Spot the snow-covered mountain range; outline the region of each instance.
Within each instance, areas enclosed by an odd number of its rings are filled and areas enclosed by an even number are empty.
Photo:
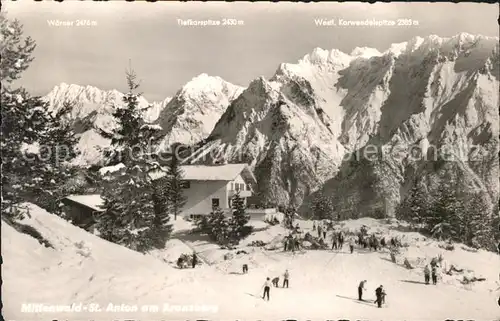
[[[437,168],[424,160],[408,157],[415,146],[421,147],[426,155],[433,150],[448,149],[447,154],[460,155],[453,162],[471,189],[485,192],[493,203],[498,203],[498,148],[499,126],[498,110],[499,86],[499,38],[462,34],[449,38],[435,36],[417,37],[406,42],[392,45],[384,52],[371,48],[360,47],[347,54],[335,49],[330,51],[317,48],[294,64],[282,63],[270,79],[260,77],[252,81],[245,89],[228,83],[221,79],[202,74],[184,86],[172,99],[153,104],[156,117],[146,116],[148,120],[161,125],[165,132],[164,147],[173,142],[191,144],[205,138],[207,142],[185,162],[221,162],[218,156],[223,156],[223,162],[246,162],[252,165],[259,182],[258,192],[273,203],[304,205],[305,212],[310,199],[322,194],[334,197],[339,207],[366,213],[382,206],[391,211],[418,177],[438,183]],[[78,103],[71,115],[76,123],[110,126],[109,109],[103,106],[120,99],[117,91],[106,92],[90,87],[60,85],[47,96],[56,109],[69,97]],[[385,152],[383,158],[375,161],[362,161],[352,153],[361,154],[368,149]],[[96,133],[88,129],[82,130],[81,149],[86,150]]]
[[[160,124],[164,130],[165,137],[162,143],[162,148],[168,148],[172,143],[193,144],[207,137],[231,101],[244,89],[229,83],[218,77],[212,77],[202,73],[183,86],[174,97],[169,97],[159,102],[148,102],[145,97],[140,97],[139,108],[143,109],[149,106],[144,112],[144,118],[146,122]],[[68,120],[73,122],[76,131],[80,136],[78,147],[81,153],[75,163],[82,165],[95,164],[102,160],[102,149],[109,147],[110,142],[98,134],[96,128],[107,129],[114,127],[116,123],[112,116],[114,106],[119,106],[123,104],[122,99],[124,94],[116,90],[105,91],[92,86],[83,86],[63,83],[53,88],[45,97],[53,110],[59,110],[68,102],[73,104],[71,111],[67,116]]]
[[[408,156],[413,146],[424,147],[426,155],[430,150],[449,148],[448,152],[456,155],[454,164],[465,177],[470,189],[484,191],[495,205],[498,199],[498,117],[499,59],[498,38],[461,34],[450,38],[431,36],[424,38],[418,37],[404,43],[393,45],[383,53],[371,48],[357,48],[349,55],[336,50],[315,49],[296,64],[281,64],[272,79],[257,78],[228,108],[215,127],[204,148],[193,155],[190,161],[213,161],[214,150],[219,150],[228,162],[245,161],[253,165],[259,182],[259,192],[270,201],[300,205],[313,192],[335,197],[335,202],[339,208],[357,211],[365,215],[381,207],[391,212],[418,176],[436,180],[434,174],[437,170],[422,158],[414,161]],[[391,151],[383,160],[361,162],[351,157],[353,152],[366,150]]]
[[[204,139],[210,134],[218,120],[232,101],[245,89],[225,81],[219,77],[212,77],[205,74],[201,74],[193,79],[184,86],[176,94],[160,112],[158,119],[156,121],[165,131],[166,136],[162,143],[162,148],[168,148],[172,144],[178,142],[189,145],[194,144]]]

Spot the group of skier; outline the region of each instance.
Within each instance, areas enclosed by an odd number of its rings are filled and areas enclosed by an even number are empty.
[[[433,258],[430,263],[429,265],[425,265],[424,270],[424,279],[426,284],[428,285],[430,281],[431,279],[434,286],[435,284],[436,286],[438,279],[438,274],[437,270],[439,263],[439,259],[437,258]],[[429,267],[430,264],[430,269]]]
[[[295,235],[291,233],[289,235],[284,238],[284,251],[290,251],[294,252],[300,248],[300,241],[296,233]]]
[[[182,255],[178,258],[177,262],[177,266],[180,268],[186,268],[189,261],[189,257],[186,255]],[[198,258],[196,252],[193,252],[193,254],[190,261],[191,261],[191,265],[193,269],[194,269],[199,262],[198,263]]]
[[[324,243],[326,240],[328,231],[332,231],[331,240],[332,244],[331,249],[334,250],[342,250],[346,241],[346,237],[343,231],[336,232],[331,221],[323,225],[319,224],[316,227],[316,222],[313,222],[313,231],[316,231],[321,243]],[[354,249],[354,245],[351,239],[348,243],[350,249],[350,253],[353,253]]]
[[[266,300],[266,297],[268,302],[270,298],[270,290],[272,286],[277,287],[275,288],[279,287],[279,277],[275,277],[272,281],[269,277],[267,277],[265,283],[264,281],[262,299]],[[289,277],[290,277],[288,269],[287,269],[283,275],[283,281],[282,288],[288,288],[289,286]]]
[[[357,244],[361,246],[366,249],[377,251],[388,246],[387,242],[385,237],[378,237],[374,234],[369,236],[361,232],[358,233]],[[401,243],[398,238],[392,237],[390,240],[390,247],[401,247]]]
[[[402,246],[400,240],[396,237],[392,237],[388,243],[385,237],[378,237],[374,234],[368,235],[367,227],[362,226],[356,236],[354,241],[349,238],[348,242],[351,254],[353,253],[354,247],[354,243],[358,245],[362,248],[376,251],[386,247],[396,248]],[[327,232],[331,230],[333,231],[331,238],[332,242],[332,250],[341,250],[345,243],[346,237],[343,231],[336,232],[332,223],[324,225],[318,224],[316,227],[316,222],[313,222],[313,231],[316,231],[319,239],[326,240]]]
[[[381,308],[382,306],[385,302],[386,293],[383,287],[383,285],[381,285],[375,290],[376,300],[373,302],[377,304],[378,308]],[[363,279],[358,286],[358,300],[360,301],[364,301],[363,298],[363,294],[365,290],[366,290],[365,285],[367,281]]]
[[[394,249],[402,246],[398,238],[391,238],[388,243],[384,237],[379,238],[374,234],[368,235],[366,227],[363,226],[357,236],[357,240],[348,239],[349,248],[351,253],[353,253],[355,243],[364,248],[376,251],[388,246]],[[313,222],[313,231],[317,232],[317,237],[323,245],[327,237],[327,232],[333,230],[331,237],[332,243],[332,250],[341,250],[346,240],[346,237],[343,231],[336,232],[332,224],[320,225]],[[298,236],[300,233],[300,228],[297,223],[296,227],[292,227],[293,231],[285,238],[285,251],[294,251],[299,248],[300,244]],[[424,271],[425,283],[429,284],[431,280],[434,285],[437,284],[438,276],[437,270],[439,259],[435,258],[429,264],[425,266]],[[271,287],[279,287],[280,278],[278,276],[271,280],[268,276],[263,286],[263,293],[262,298],[269,300]],[[380,309],[385,302],[386,292],[381,284],[375,291],[376,300],[374,301]],[[363,301],[363,294],[366,289],[365,285],[367,281],[363,279],[358,286],[358,300]],[[289,273],[287,269],[282,277],[284,277],[282,287],[288,287],[289,281]]]

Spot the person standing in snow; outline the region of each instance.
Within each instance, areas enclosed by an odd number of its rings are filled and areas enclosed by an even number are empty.
[[[428,265],[426,265],[424,269],[424,274],[425,282],[428,286],[430,279],[430,270]]]
[[[284,274],[283,286],[282,287],[284,288],[286,284],[286,288],[290,287],[289,286],[289,273],[287,269]]]
[[[290,240],[289,249],[294,253],[295,251],[296,239],[295,237],[291,237]]]
[[[437,283],[437,265],[433,265],[432,268],[431,277],[432,275],[432,281],[435,286]]]
[[[338,234],[338,241],[339,249],[341,250],[343,249],[344,237],[343,233],[341,230]]]
[[[326,241],[326,237],[327,231],[326,230],[327,229],[323,230],[323,237]]]
[[[313,221],[313,229],[312,227],[313,231],[316,231],[316,223],[317,222]]]
[[[332,235],[332,250],[336,250],[338,246],[337,243],[337,237],[335,231]]]
[[[352,254],[354,249],[354,245],[352,239],[350,239],[349,244],[350,253]]]
[[[270,290],[271,284],[270,279],[268,276],[263,286],[263,290],[264,290],[262,298],[265,299],[266,295],[269,302]]]
[[[193,253],[192,264],[192,268],[194,269],[196,265],[198,260],[197,261],[197,257],[196,253]]]
[[[382,285],[381,285],[376,289],[375,293],[376,295],[376,299],[375,303],[377,303],[379,309],[380,307],[381,309],[382,304],[385,303],[385,296],[386,294],[384,290]]]
[[[373,242],[374,250],[377,251],[378,251],[379,247],[379,243],[378,239],[374,236]]]
[[[318,234],[318,238],[321,238],[322,233],[322,229],[320,225],[319,225],[317,229]]]
[[[289,250],[289,236],[285,236],[283,240],[284,246],[284,251],[287,252],[285,251]]]
[[[359,301],[363,301],[362,297],[363,295],[363,291],[366,290],[365,287],[365,285],[367,281],[365,280],[363,280],[363,282],[362,280],[358,286],[358,299]]]
[[[248,272],[248,265],[247,264],[243,264],[242,270],[243,268],[243,274],[249,273]]]

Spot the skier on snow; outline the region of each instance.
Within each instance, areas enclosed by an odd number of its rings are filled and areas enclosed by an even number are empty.
[[[263,290],[264,290],[262,298],[265,299],[266,295],[269,302],[269,297],[271,284],[270,279],[268,276],[263,286]]]
[[[286,284],[287,289],[289,286],[289,274],[288,269],[287,269],[284,274],[283,287],[284,288]]]
[[[373,241],[374,250],[377,251],[378,251],[379,247],[379,243],[378,239],[374,236]]]
[[[344,241],[344,236],[342,231],[340,231],[338,235],[338,239],[339,249],[342,250]]]
[[[352,239],[350,239],[349,242],[350,253],[352,254],[354,249],[354,245]]]
[[[279,277],[275,277],[272,281],[272,283],[274,287],[278,287],[279,281]]]
[[[192,268],[194,269],[197,263],[197,257],[196,253],[193,253],[192,264]]]
[[[428,284],[429,284],[430,278],[430,270],[428,265],[426,265],[424,269],[424,273],[425,283]]]
[[[381,285],[376,289],[375,294],[376,292],[376,299],[375,303],[377,303],[379,309],[380,307],[381,309],[382,304],[385,303],[385,296],[386,294],[384,290],[382,285]]]
[[[338,248],[337,241],[337,237],[335,231],[332,235],[332,250],[333,250]]]
[[[363,301],[362,297],[363,295],[363,291],[367,289],[365,289],[365,283],[368,281],[364,280],[362,281],[361,281],[358,287],[358,300]]]
[[[432,281],[435,286],[437,283],[437,265],[433,265],[435,266],[432,266],[432,273],[431,271]]]

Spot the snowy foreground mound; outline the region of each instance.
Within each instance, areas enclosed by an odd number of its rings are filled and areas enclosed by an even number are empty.
[[[8,320],[92,319],[97,320],[123,319],[172,320],[200,319],[221,320],[280,320],[289,318],[315,320],[336,319],[432,320],[439,319],[464,319],[489,320],[498,319],[500,311],[496,301],[498,297],[498,274],[500,270],[500,259],[498,255],[484,251],[472,252],[457,244],[454,251],[447,251],[418,234],[398,232],[396,226],[369,219],[345,222],[343,228],[354,230],[362,224],[369,225],[373,233],[378,230],[389,235],[399,235],[404,243],[410,244],[401,255],[416,262],[442,253],[445,267],[453,264],[478,277],[485,277],[486,281],[464,286],[457,276],[444,275],[437,286],[421,284],[423,278],[421,269],[408,270],[399,264],[391,263],[387,252],[369,253],[357,249],[354,253],[326,251],[310,251],[293,255],[279,250],[271,251],[244,246],[253,241],[276,242],[286,231],[279,226],[266,227],[261,224],[240,249],[249,254],[238,254],[234,251],[223,250],[188,232],[190,224],[180,219],[175,221],[176,239],[169,241],[165,250],[144,255],[104,241],[33,205],[29,205],[29,216],[20,223],[34,227],[53,248],[42,245],[33,237],[19,232],[4,221],[2,225],[3,281],[3,316]],[[290,289],[271,289],[271,302],[260,300],[261,287],[266,277],[281,276],[287,268],[290,272]],[[200,253],[203,264],[195,269],[176,269],[171,262],[191,248]],[[74,312],[27,312],[28,304],[69,305],[82,306]],[[384,284],[388,295],[386,307],[379,309],[373,304],[375,287]],[[357,285],[363,279],[367,280],[366,302],[356,302]],[[108,309],[110,303],[114,305],[127,305],[131,309],[137,308],[137,312],[127,312],[125,306]],[[249,275],[239,275],[243,263],[249,264]],[[140,312],[145,305],[158,307],[159,311]],[[233,258],[224,261],[224,255],[232,251]],[[306,231],[311,222],[299,222]]]

